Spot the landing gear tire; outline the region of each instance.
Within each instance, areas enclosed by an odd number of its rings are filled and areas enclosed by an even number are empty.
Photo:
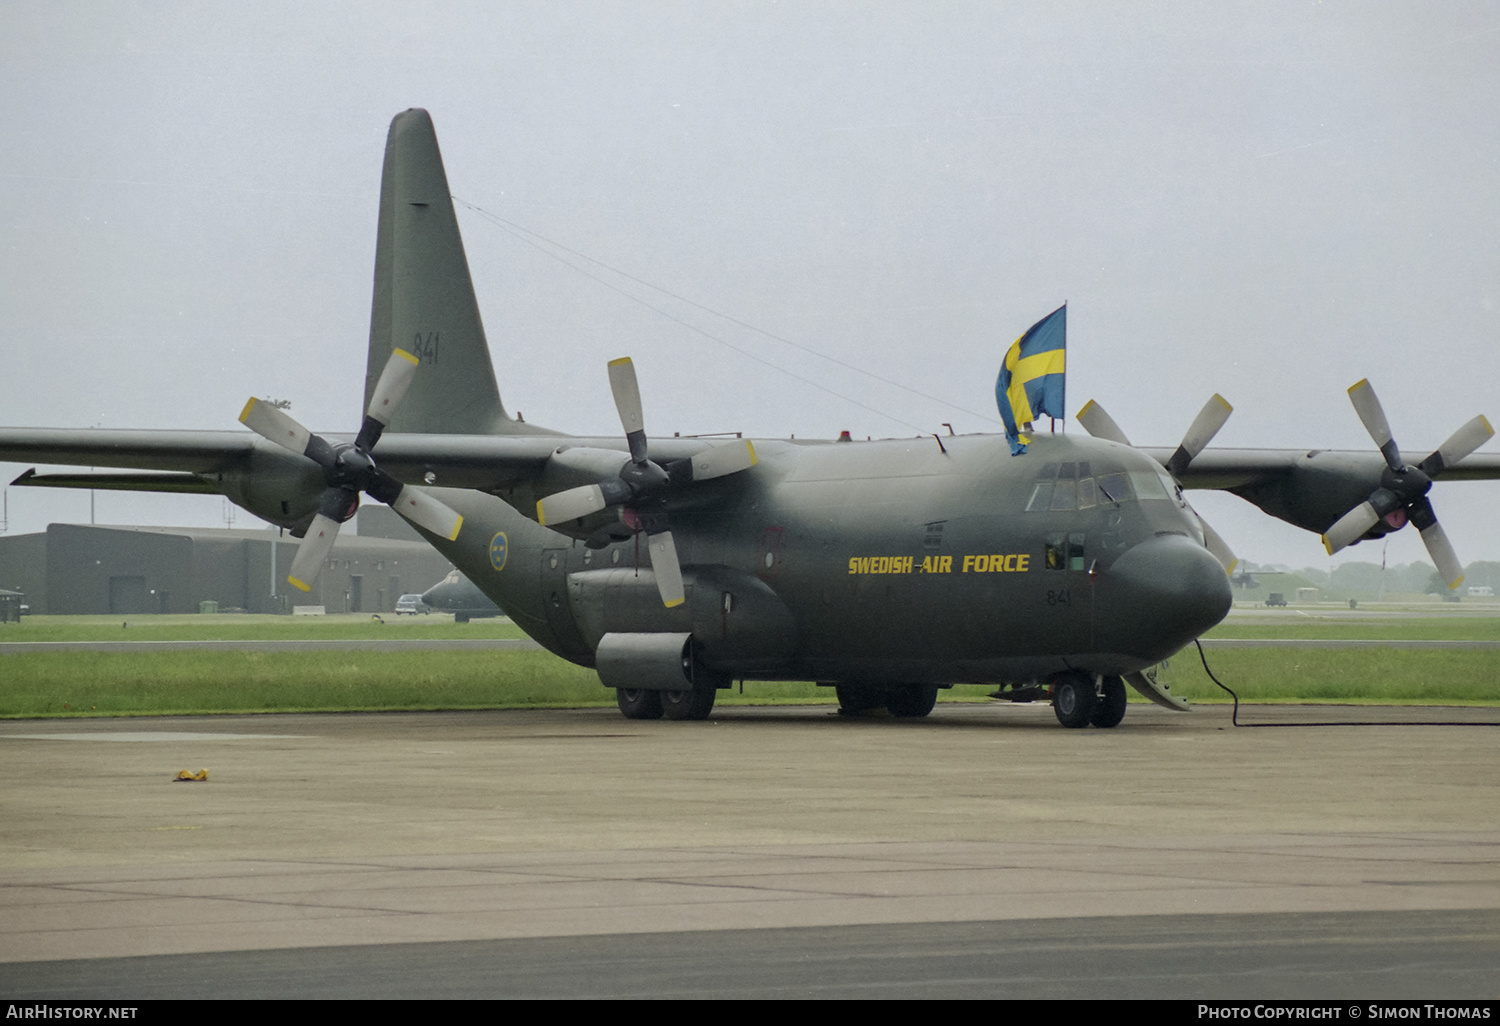
[[[1121,722],[1126,712],[1127,694],[1124,682],[1119,676],[1108,676],[1103,679],[1102,692],[1095,706],[1091,720],[1093,726],[1099,728],[1113,728]]]
[[[636,720],[652,720],[661,718],[664,712],[662,692],[654,690],[617,688],[617,703],[621,712],[626,718]]]
[[[1089,726],[1095,711],[1097,699],[1092,679],[1084,673],[1065,673],[1055,678],[1052,687],[1054,711],[1060,723],[1068,728],[1083,728]]]
[[[933,710],[939,689],[934,685],[916,685],[890,688],[886,696],[886,708],[896,718],[918,718],[927,716]]]
[[[701,685],[690,690],[670,691],[658,692],[662,712],[667,720],[705,720],[710,714],[714,705],[717,691],[716,687]]]
[[[886,702],[886,695],[881,689],[862,684],[836,684],[835,689],[839,704],[841,715],[859,715],[882,707]]]

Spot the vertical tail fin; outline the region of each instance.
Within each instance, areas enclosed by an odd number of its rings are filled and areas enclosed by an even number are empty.
[[[418,356],[421,369],[388,427],[393,432],[480,434],[529,432],[536,430],[509,417],[501,401],[432,120],[424,109],[410,109],[393,118],[384,157],[365,395],[366,406],[394,347]]]

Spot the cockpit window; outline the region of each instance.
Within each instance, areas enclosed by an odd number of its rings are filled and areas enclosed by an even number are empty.
[[[1176,499],[1180,505],[1184,503],[1180,489],[1164,471],[1156,468],[1109,471],[1093,476],[1090,461],[1045,463],[1040,469],[1026,501],[1025,510],[1029,512],[1054,512],[1092,509],[1099,506],[1116,506],[1128,501],[1156,501]]]
[[[1051,499],[1054,485],[1054,481],[1038,481],[1034,485],[1026,506],[1026,511],[1044,511],[1050,508]]]
[[[1096,504],[1096,487],[1094,478],[1085,477],[1078,480],[1078,509],[1084,509],[1093,508]]]
[[[1137,497],[1142,500],[1167,500],[1171,497],[1161,476],[1151,471],[1131,470],[1128,475]]]
[[[1118,504],[1132,498],[1127,475],[1123,471],[1101,475],[1097,480],[1099,494],[1103,499]]]
[[[1069,511],[1077,508],[1077,484],[1078,464],[1074,462],[1063,462],[1058,465],[1057,475],[1049,507],[1051,511]]]
[[[1102,499],[1117,503],[1130,495],[1126,476],[1122,473],[1109,474],[1097,479],[1091,476],[1091,465],[1089,461],[1047,463],[1043,465],[1033,486],[1025,507],[1026,511],[1068,511],[1094,508]]]

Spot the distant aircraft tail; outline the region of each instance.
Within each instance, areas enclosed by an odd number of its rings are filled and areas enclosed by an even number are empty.
[[[432,121],[426,110],[410,109],[392,119],[384,160],[365,394],[366,407],[394,347],[404,349],[419,358],[420,370],[387,429],[392,432],[475,434],[535,433],[542,430],[510,418],[502,404]]]

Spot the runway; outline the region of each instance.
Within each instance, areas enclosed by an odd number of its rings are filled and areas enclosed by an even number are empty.
[[[368,996],[672,995],[949,996],[1214,996],[1493,997],[1500,951],[1500,774],[1493,709],[1252,707],[1255,722],[1377,721],[1379,725],[1236,731],[1224,706],[1182,715],[1135,704],[1116,731],[1062,730],[1046,706],[942,705],[926,722],[839,718],[827,707],[729,707],[706,723],[631,722],[608,710],[13,721],[0,726],[0,997],[363,993]],[[178,769],[210,769],[208,783],[171,783]],[[1462,726],[1414,726],[1438,714]]]

